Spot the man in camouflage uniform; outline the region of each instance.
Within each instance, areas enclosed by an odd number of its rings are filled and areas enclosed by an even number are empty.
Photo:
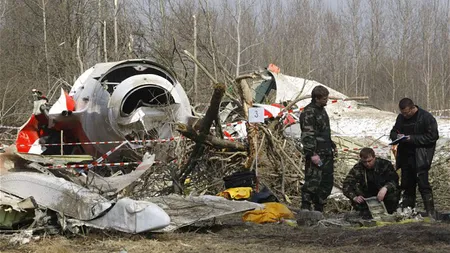
[[[399,183],[398,184],[399,178],[391,162],[384,159],[375,157],[374,149],[368,148],[363,148],[360,152],[360,161],[350,170],[343,183],[343,194],[350,199],[355,209],[359,211],[361,215],[366,217],[370,216],[370,213],[364,199],[370,197],[376,196],[379,201],[383,201],[389,214],[392,213],[396,210],[400,196]]]
[[[305,182],[302,188],[302,209],[311,210],[314,203],[314,210],[322,212],[327,199],[331,192],[333,185],[334,160],[333,151],[336,151],[336,145],[332,142],[329,118],[325,109],[328,99],[329,92],[323,85],[317,85],[312,91],[311,95],[312,99],[311,103],[306,106],[300,116],[301,140],[305,157]]]

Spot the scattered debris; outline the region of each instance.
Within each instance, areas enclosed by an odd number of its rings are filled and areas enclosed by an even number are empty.
[[[165,211],[157,205],[153,203],[145,201],[138,201],[127,198],[122,198],[117,201],[112,208],[103,215],[95,219],[88,221],[84,221],[72,219],[67,219],[67,226],[77,227],[78,226],[88,226],[103,229],[112,229],[132,234],[163,229],[170,224],[171,219]],[[68,229],[74,231],[74,228]]]
[[[20,227],[21,224],[25,224],[31,220],[32,221],[35,215],[34,209],[36,209],[37,205],[33,197],[31,196],[25,199],[21,199],[5,193],[0,191],[0,229],[14,229]]]
[[[85,221],[94,219],[100,216],[114,204],[100,195],[92,192],[81,186],[64,179],[31,172],[15,172],[0,177],[0,190],[7,193],[24,198],[32,196],[39,205],[78,219]]]
[[[0,225],[10,231],[21,231],[11,238],[11,243],[28,243],[36,231],[44,230],[53,234],[61,230],[79,233],[82,226],[133,233],[149,231],[166,232],[227,215],[253,210],[250,214],[264,214],[264,205],[247,201],[231,201],[222,197],[207,195],[221,192],[233,199],[248,199],[259,194],[259,199],[265,197],[297,206],[304,176],[302,151],[298,139],[300,132],[297,121],[302,109],[308,102],[311,91],[319,82],[284,75],[274,66],[262,71],[239,77],[234,81],[238,88],[237,94],[230,95],[225,84],[217,84],[205,114],[192,115],[187,95],[172,73],[163,66],[147,60],[131,60],[127,61],[98,64],[85,72],[75,83],[70,93],[62,91],[59,99],[52,106],[40,94],[30,120],[20,128],[15,146],[0,147]],[[330,88],[331,101],[327,107],[333,132],[333,139],[339,147],[339,156],[336,160],[335,187],[327,205],[328,210],[339,213],[350,210],[349,202],[340,191],[341,182],[350,168],[358,158],[358,151],[363,147],[373,147],[378,155],[393,160],[393,155],[387,136],[397,114],[378,110],[363,103],[368,98],[362,97],[351,98]],[[271,213],[262,221],[274,221],[291,226],[329,226],[378,225],[394,221],[424,220],[415,210],[403,210],[392,216],[386,215],[385,207],[376,200],[366,199],[374,220],[367,222],[357,218],[326,217],[320,212],[300,210],[293,217],[288,209]],[[442,177],[433,182],[436,198],[443,198],[442,205],[450,206],[448,165],[450,161],[450,119],[438,119],[440,137],[430,177]],[[249,107],[264,108],[264,124],[247,123]],[[233,187],[249,187],[246,189],[229,189]],[[226,94],[230,100],[221,101]]]
[[[193,224],[193,223],[203,221],[230,214],[242,212],[259,208],[259,209],[264,208],[264,205],[246,201],[232,201],[221,197],[209,195],[197,196],[189,196],[185,197],[178,195],[170,195],[168,196],[152,197],[144,199],[156,204],[162,208],[171,218],[170,225],[158,231],[165,232],[173,231],[179,228]]]

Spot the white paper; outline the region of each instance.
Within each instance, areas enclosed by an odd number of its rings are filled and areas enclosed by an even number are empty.
[[[394,145],[400,143],[401,140],[406,139],[409,137],[407,136],[403,135],[405,136],[400,137],[388,144],[389,145]]]
[[[249,123],[264,123],[264,108],[260,107],[253,107],[249,108]]]

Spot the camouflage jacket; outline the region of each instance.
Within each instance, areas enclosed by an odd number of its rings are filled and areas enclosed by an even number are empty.
[[[331,139],[331,132],[328,114],[324,108],[316,105],[316,104],[312,102],[306,106],[300,116],[301,137],[301,141],[303,146],[303,150],[306,158],[310,158],[315,153],[319,155],[333,155],[333,150],[336,146],[334,142]]]
[[[380,158],[376,158],[374,167],[370,169],[366,169],[361,162],[358,162],[350,171],[344,180],[343,185],[343,191],[344,195],[351,199],[355,197],[360,195],[365,196],[372,193],[370,188],[374,189],[377,191],[383,187],[383,186],[387,186],[388,191],[395,191],[399,189],[399,178],[391,162],[387,160]]]

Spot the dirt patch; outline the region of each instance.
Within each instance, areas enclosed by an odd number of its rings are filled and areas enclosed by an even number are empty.
[[[158,234],[150,233],[143,235],[132,235],[113,233],[108,233],[100,231],[92,232],[85,236],[76,236],[68,237],[58,236],[46,237],[22,246],[9,245],[6,238],[0,240],[0,246],[1,252],[54,252],[58,253],[85,252],[120,252],[123,248],[128,252],[241,252],[362,252],[450,252],[450,223],[418,223],[391,225],[382,227],[364,228],[318,227],[293,227],[283,224],[269,224],[261,225],[231,221],[226,224],[197,227],[192,226],[177,232],[165,234]]]

